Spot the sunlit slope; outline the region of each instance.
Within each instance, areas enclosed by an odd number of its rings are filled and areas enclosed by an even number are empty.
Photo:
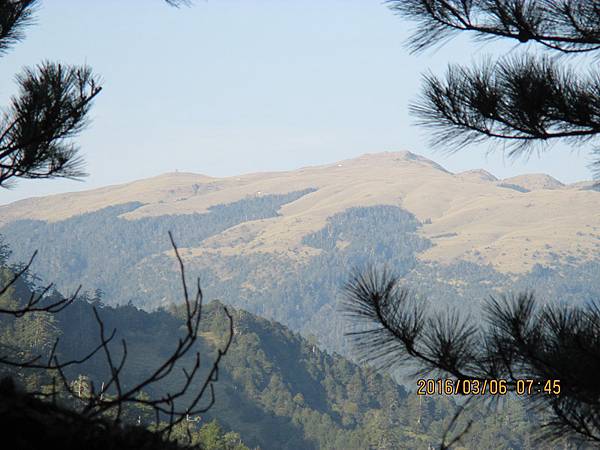
[[[600,245],[600,193],[590,189],[590,184],[564,185],[545,174],[523,175],[499,181],[492,175],[480,169],[453,175],[432,161],[409,152],[387,152],[367,155],[323,166],[309,167],[287,172],[260,173],[221,178],[185,173],[171,173],[131,183],[83,192],[23,200],[0,208],[0,224],[23,218],[56,221],[109,206],[134,201],[142,202],[144,206],[124,215],[128,220],[143,217],[204,212],[211,206],[230,203],[244,198],[285,193],[311,188],[317,190],[281,207],[278,217],[242,223],[208,239],[202,246],[185,252],[190,256],[204,253],[241,254],[263,252],[303,259],[320,250],[302,245],[301,238],[326,226],[327,218],[354,206],[397,205],[413,213],[425,225],[419,230],[422,236],[432,240],[435,245],[419,256],[421,260],[448,262],[459,259],[491,264],[498,270],[505,272],[521,272],[529,270],[535,263],[554,263],[572,256],[582,261],[593,257]]]

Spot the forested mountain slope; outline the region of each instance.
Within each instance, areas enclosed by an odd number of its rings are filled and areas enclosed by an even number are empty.
[[[224,298],[238,307],[282,322],[305,335],[314,334],[328,348],[345,352],[344,324],[335,311],[341,287],[354,267],[384,263],[404,277],[406,283],[437,306],[453,305],[476,312],[482,299],[512,289],[536,289],[546,301],[583,301],[600,297],[599,261],[596,257],[600,242],[600,215],[596,211],[600,194],[587,183],[565,186],[547,176],[529,175],[501,181],[483,170],[452,174],[430,160],[407,152],[372,154],[326,166],[304,168],[290,172],[253,174],[219,179],[191,174],[173,173],[146,180],[84,192],[24,200],[0,208],[0,232],[13,247],[15,261],[25,261],[36,248],[40,251],[33,270],[65,291],[82,284],[87,289],[103,288],[110,303],[130,303],[149,309],[176,301],[177,269],[166,233],[172,230],[190,269],[200,274],[208,296]]]
[[[278,323],[260,318],[242,310],[231,309],[235,326],[233,343],[220,368],[215,405],[205,414],[194,418],[198,427],[217,419],[224,432],[237,431],[247,445],[265,450],[305,449],[358,450],[382,448],[426,449],[439,442],[457,407],[456,399],[446,396],[420,397],[394,382],[390,377],[356,365],[340,356],[325,353],[312,343]],[[42,314],[0,322],[0,347],[18,345],[24,356],[47,350],[56,338],[60,338],[59,355],[62,361],[85,354],[98,343],[97,327],[91,309],[94,304],[107,330],[118,329],[114,345],[110,347],[116,361],[120,358],[120,339],[127,341],[128,359],[121,373],[124,388],[142,379],[162,362],[176,343],[182,324],[180,308],[149,313],[129,305],[114,307],[103,305],[100,299],[85,293],[77,301],[58,314]],[[537,449],[532,433],[536,428],[536,416],[527,413],[516,397],[508,396],[490,410],[482,403],[464,413],[457,425],[458,429],[473,421],[472,431],[463,440],[463,449],[495,448],[502,449]],[[204,371],[210,366],[216,347],[222,346],[229,331],[221,302],[213,302],[204,309],[200,345]],[[85,378],[98,386],[110,376],[102,353],[86,362],[69,368],[66,373],[71,380]],[[49,390],[49,378],[39,371],[15,370],[0,365],[0,372],[9,373],[32,391]],[[183,381],[183,375],[177,370],[157,386],[147,388],[146,393],[153,399],[167,391],[176,391]],[[123,418],[127,422],[151,425],[152,415],[141,411],[127,411]],[[21,286],[0,298],[0,304],[22,301],[27,291]],[[545,448],[572,448],[564,441]],[[191,361],[191,356],[181,361],[182,367]],[[9,411],[4,411],[5,417],[13,419]]]

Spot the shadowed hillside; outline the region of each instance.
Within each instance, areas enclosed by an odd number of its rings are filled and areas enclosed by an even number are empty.
[[[311,342],[278,323],[255,316],[242,310],[231,310],[235,326],[233,343],[221,365],[216,390],[216,403],[207,413],[193,417],[187,425],[203,448],[218,450],[247,448],[241,442],[267,450],[305,449],[360,450],[380,447],[426,449],[438,442],[457,409],[455,399],[448,396],[421,397],[397,384],[388,376],[354,364],[338,355],[325,353]],[[107,329],[117,328],[116,340],[126,339],[129,355],[122,371],[124,387],[142,378],[165,358],[180,333],[184,313],[181,307],[172,307],[170,313],[163,311],[148,313],[130,305],[113,308],[86,294],[66,309],[50,318],[51,326],[41,328],[36,333],[36,347],[43,348],[58,336],[62,343],[58,350],[61,358],[78,357],[97,342],[97,326],[92,317],[91,306],[95,305]],[[88,420],[72,412],[79,405],[71,397],[64,398],[59,386],[57,404],[16,391],[9,383],[3,382],[0,386],[2,423],[11,425],[8,442],[15,442],[15,448],[34,448],[41,442],[62,442],[70,435],[69,446],[86,445],[92,448],[160,448],[160,438],[140,428],[152,425],[153,417],[144,407],[126,408],[123,414],[124,429],[101,419]],[[464,448],[475,448],[524,449],[537,448],[530,436],[536,422],[535,414],[527,413],[517,398],[507,397],[501,404],[488,408],[482,403],[463,414],[459,426],[474,420],[473,431],[464,441]],[[227,337],[227,323],[220,301],[204,306],[199,348],[204,361],[212,361],[211,354]],[[110,377],[102,355],[96,355],[85,363],[69,368],[66,373],[68,378],[98,385]],[[38,371],[14,370],[2,366],[2,372],[10,374],[32,391],[51,392],[50,377]],[[5,320],[0,328],[1,344],[10,335],[10,342],[18,342],[24,351],[30,351],[27,329],[14,328]],[[174,390],[183,383],[183,374],[177,370],[158,384],[144,392],[153,398]],[[120,359],[119,343],[110,347],[115,358]],[[36,434],[22,434],[27,427],[36,427]],[[18,300],[20,294],[11,294],[11,300],[3,296],[2,301]],[[186,434],[176,431],[175,436],[185,441]],[[563,448],[572,448],[564,443],[558,443]],[[205,362],[200,370],[208,370]]]

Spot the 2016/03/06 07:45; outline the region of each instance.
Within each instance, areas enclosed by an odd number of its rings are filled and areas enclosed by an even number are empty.
[[[417,395],[505,395],[511,391],[519,395],[545,394],[552,395],[559,395],[561,391],[560,380],[556,379],[541,380],[527,379],[508,380],[504,379],[419,379],[417,382]]]

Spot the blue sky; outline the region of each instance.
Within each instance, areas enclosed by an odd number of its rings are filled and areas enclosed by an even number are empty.
[[[560,144],[542,155],[515,161],[505,159],[500,148],[491,154],[487,145],[469,148],[452,155],[430,149],[426,130],[416,127],[407,107],[419,92],[421,74],[428,69],[441,75],[449,62],[469,63],[487,55],[521,51],[515,45],[497,42],[482,44],[460,37],[437,50],[411,56],[403,45],[412,25],[393,15],[382,2],[367,0],[221,0],[195,1],[191,8],[174,9],[159,0],[102,1],[88,0],[46,0],[37,11],[37,24],[27,29],[27,38],[1,59],[0,100],[3,105],[14,92],[14,76],[24,65],[33,65],[45,59],[75,64],[89,64],[104,79],[104,89],[92,109],[92,125],[78,138],[90,176],[82,182],[56,180],[20,181],[11,191],[0,191],[0,204],[31,196],[85,189],[134,180],[176,170],[195,172],[217,177],[257,171],[287,170],[309,165],[324,164],[370,152],[408,150],[429,157],[453,172],[482,167],[500,177],[536,172],[548,173],[566,183],[590,178],[588,148],[575,152]]]

